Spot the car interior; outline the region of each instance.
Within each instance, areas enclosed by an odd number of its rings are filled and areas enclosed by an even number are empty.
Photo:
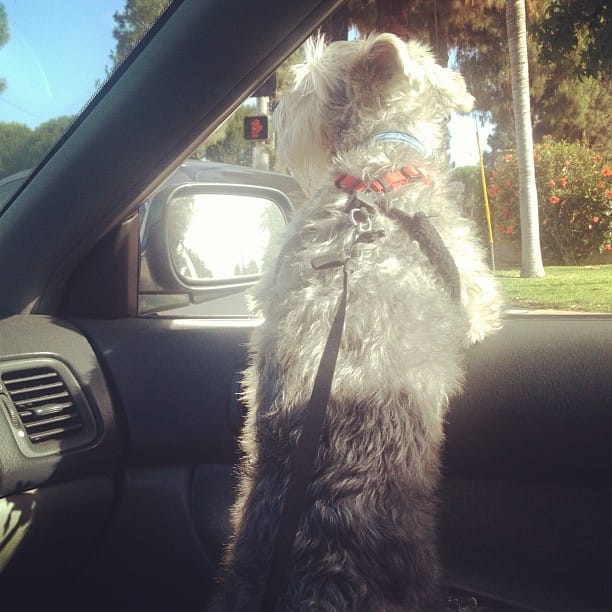
[[[187,304],[233,293],[234,288],[209,282],[190,292],[177,277],[159,236],[155,261],[142,259],[143,209],[138,206],[150,197],[162,220],[172,191],[162,188],[199,141],[211,133],[257,86],[341,4],[340,0],[263,1],[182,0],[173,1],[126,62],[114,73],[47,157],[25,180],[0,217],[0,609],[23,612],[37,610],[173,611],[204,610],[216,588],[219,562],[229,531],[229,512],[236,484],[237,442],[244,414],[237,387],[246,363],[248,338],[257,320],[244,315],[192,317],[143,309],[140,282],[144,264],[152,267],[157,284],[148,289],[150,299],[180,294]],[[612,609],[612,314],[506,314],[502,331],[469,350],[465,392],[452,402],[446,422],[439,534],[444,586],[450,599],[476,600],[481,611],[597,612]],[[298,203],[290,181],[272,179],[265,194],[287,218]],[[205,183],[219,196],[231,193],[232,175],[203,179],[183,169],[190,184]],[[241,176],[242,194],[256,196],[258,179]]]

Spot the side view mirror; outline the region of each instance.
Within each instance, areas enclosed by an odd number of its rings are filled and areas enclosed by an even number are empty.
[[[139,313],[144,314],[191,304],[195,304],[242,292],[257,281],[265,258],[272,256],[271,250],[276,238],[283,230],[293,206],[286,195],[276,189],[250,185],[220,184],[188,184],[161,191],[150,201],[141,233],[141,268]]]

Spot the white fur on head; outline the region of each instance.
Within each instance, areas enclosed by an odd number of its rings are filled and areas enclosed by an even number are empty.
[[[309,195],[329,176],[333,156],[363,145],[378,131],[406,131],[425,142],[427,149],[436,151],[445,140],[441,132],[447,116],[453,110],[470,111],[475,100],[467,91],[461,75],[436,64],[429,48],[416,42],[405,43],[393,34],[379,34],[360,40],[335,42],[327,46],[321,36],[310,40],[306,46],[306,61],[294,70],[295,80],[293,89],[281,99],[274,115],[277,132],[277,151],[280,162],[286,165]]]
[[[327,173],[329,164],[329,143],[326,143],[321,123],[321,115],[326,97],[323,92],[331,85],[327,79],[328,72],[321,69],[319,62],[326,49],[325,39],[321,35],[307,39],[305,47],[305,63],[293,67],[294,79],[293,90],[285,94],[280,100],[273,117],[277,132],[277,155],[280,162],[286,165],[308,195],[313,189],[312,182],[323,173]]]

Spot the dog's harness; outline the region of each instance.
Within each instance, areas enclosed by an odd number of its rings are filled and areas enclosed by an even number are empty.
[[[370,182],[366,182],[348,174],[340,174],[335,181],[337,187],[349,194],[345,210],[350,216],[352,224],[357,227],[357,242],[371,241],[381,233],[372,231],[371,214],[377,209],[376,200],[388,193],[406,185],[421,183],[426,185],[430,182],[421,171],[412,166],[405,166],[396,171],[390,172]],[[460,301],[460,277],[455,261],[433,225],[427,216],[420,212],[410,215],[396,208],[388,208],[381,212],[399,223],[411,238],[417,242],[444,283],[454,301]],[[328,254],[312,258],[315,269],[330,267],[330,263],[341,264]]]
[[[339,267],[343,267],[343,289],[316,375],[310,399],[306,408],[301,435],[298,440],[293,460],[293,469],[285,496],[285,500],[279,523],[278,530],[262,598],[255,610],[262,612],[275,611],[278,598],[283,590],[292,550],[302,511],[305,504],[308,487],[315,473],[317,453],[344,326],[350,277],[356,261],[350,252],[329,251],[312,258],[312,266],[317,270]],[[377,208],[376,201],[395,189],[414,183],[428,184],[427,177],[414,167],[406,166],[368,183],[348,174],[340,174],[335,181],[337,187],[348,194],[345,209],[355,233],[353,244],[373,241],[384,236],[384,232],[373,229],[372,214]],[[383,213],[398,222],[419,245],[443,281],[454,301],[460,301],[460,286],[459,273],[453,258],[430,220],[422,213],[409,215],[397,209],[390,208]]]

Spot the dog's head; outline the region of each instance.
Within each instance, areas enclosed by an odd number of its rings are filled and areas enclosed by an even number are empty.
[[[292,90],[282,97],[274,114],[279,158],[292,172],[308,193],[329,173],[333,156],[368,143],[375,134],[385,131],[408,133],[422,143],[427,155],[435,155],[445,142],[445,124],[451,110],[468,111],[472,108],[474,99],[468,92],[460,74],[436,64],[428,47],[413,41],[405,43],[392,34],[380,34],[356,41],[339,41],[327,45],[319,37],[307,43],[306,62],[295,69],[295,82]]]

